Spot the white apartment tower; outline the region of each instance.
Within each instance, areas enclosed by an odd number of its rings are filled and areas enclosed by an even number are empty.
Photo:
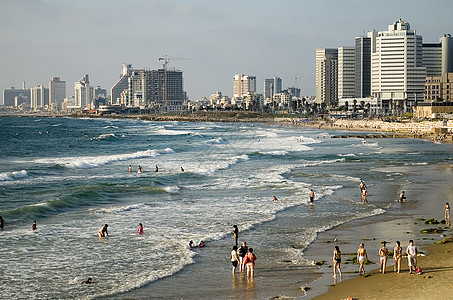
[[[336,105],[338,101],[338,94],[337,90],[338,86],[338,49],[330,49],[325,48],[321,49],[316,49],[316,103],[323,103],[328,106]]]
[[[60,80],[60,77],[52,77],[52,78],[49,82],[49,102],[51,109],[55,111],[62,110],[62,104],[64,100],[66,97],[66,82]]]
[[[355,47],[339,47],[338,50],[338,99],[347,98],[354,98],[355,96]]]
[[[75,97],[75,106],[77,106],[81,108],[91,108],[91,104],[93,99],[94,99],[94,89],[93,87],[89,85],[89,78],[88,74],[85,74],[80,80],[74,83]]]
[[[35,110],[45,109],[43,108],[48,108],[49,102],[49,90],[43,86],[42,85],[38,85],[35,87],[30,89],[31,102],[30,105],[31,109]]]
[[[252,94],[256,93],[256,77],[242,74],[238,74],[234,76],[233,85],[233,98],[245,98],[248,94]]]
[[[410,30],[410,23],[400,20],[389,26],[387,31],[381,31],[377,33],[375,51],[372,55],[371,78],[371,94],[378,99],[384,109],[388,109],[393,112],[397,111],[401,112],[410,110],[415,103],[424,99],[424,87],[426,74],[426,70],[422,62],[422,37],[416,34],[416,30]]]

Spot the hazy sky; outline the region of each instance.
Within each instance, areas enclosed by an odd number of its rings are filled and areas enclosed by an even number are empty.
[[[158,59],[166,54],[170,57],[186,59],[170,61],[169,66],[184,70],[184,88],[192,100],[220,91],[225,95],[232,96],[232,81],[234,74],[242,73],[257,76],[257,92],[262,92],[264,79],[275,75],[282,78],[284,88],[294,85],[297,73],[297,84],[303,95],[315,95],[315,48],[354,46],[354,37],[373,29],[386,30],[388,25],[401,18],[407,21],[422,36],[424,42],[436,42],[443,33],[453,33],[453,4],[450,0],[378,1],[357,0],[281,1],[225,1],[207,0],[203,1],[143,0],[76,0],[0,0],[0,41],[1,61],[0,90],[14,86],[19,88],[24,79],[29,88],[41,84],[47,87],[51,76],[58,76],[67,83],[67,96],[73,95],[74,81],[78,80],[85,74],[90,74],[90,85],[99,85],[109,90],[119,77],[122,63],[130,63],[136,68],[158,68],[162,66]]]

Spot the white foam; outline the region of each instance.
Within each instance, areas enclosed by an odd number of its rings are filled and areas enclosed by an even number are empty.
[[[355,157],[356,155],[357,154],[350,153],[348,154],[338,154],[339,156],[344,157]]]
[[[178,193],[180,189],[178,186],[168,186],[170,187],[165,187],[164,190],[169,193],[171,194],[172,193]]]
[[[152,157],[156,157],[160,155],[165,154],[174,153],[174,151],[170,148],[160,150],[150,149],[143,151],[139,151],[134,153],[99,156],[73,157],[56,158],[44,159],[39,159],[32,161],[35,163],[47,164],[52,163],[61,165],[65,166],[69,168],[92,168],[112,163],[134,159]]]
[[[265,155],[266,155],[283,156],[288,154],[288,151],[282,150],[274,150],[276,151],[260,152],[260,154]]]
[[[11,181],[19,179],[26,178],[29,176],[26,170],[20,170],[22,171],[8,172],[0,173],[0,181]]]

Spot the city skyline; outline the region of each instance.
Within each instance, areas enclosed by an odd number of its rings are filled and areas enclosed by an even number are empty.
[[[48,0],[44,1],[21,0],[17,1],[1,1],[0,6],[0,25],[7,29],[0,33],[3,58],[3,71],[0,76],[0,90],[12,87],[20,88],[22,81],[26,81],[27,88],[44,85],[53,77],[57,76],[66,82],[67,96],[74,94],[73,83],[85,74],[89,74],[93,86],[101,86],[109,91],[118,79],[122,63],[129,63],[138,68],[162,68],[158,58],[167,55],[185,60],[170,60],[169,67],[184,70],[184,89],[192,100],[220,91],[225,95],[233,95],[232,77],[236,74],[244,73],[257,78],[258,92],[262,93],[264,79],[276,76],[282,78],[284,88],[293,86],[297,75],[297,84],[303,95],[315,95],[315,48],[354,46],[354,37],[371,30],[383,30],[400,17],[409,22],[423,38],[424,43],[437,42],[442,33],[451,33],[453,21],[448,18],[447,8],[453,6],[449,1],[437,1],[435,6],[420,1],[380,2],[378,6],[358,1],[335,2],[285,1],[281,3],[250,1],[243,3],[236,1],[226,3],[201,1],[182,2],[176,1],[84,1],[72,2]],[[354,15],[354,23],[344,17]],[[433,6],[445,8],[438,11]]]

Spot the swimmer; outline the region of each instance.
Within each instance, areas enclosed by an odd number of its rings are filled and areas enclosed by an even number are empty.
[[[233,230],[232,228],[233,236],[233,237],[235,241],[235,245],[238,245],[238,235],[239,231],[237,225],[233,225]]]
[[[183,172],[184,172],[184,168],[182,167],[180,167],[180,171]]]
[[[406,198],[405,193],[403,190],[400,195],[399,203],[400,202],[406,202]]]
[[[314,193],[313,189],[310,189],[309,198],[309,202],[312,203],[313,203],[315,197],[315,193]]]
[[[197,247],[193,245],[193,241],[191,240],[189,243],[189,248],[194,248]]]
[[[105,224],[98,232],[99,237],[105,237],[106,234],[108,237],[108,224]]]
[[[31,226],[31,230],[36,230],[37,228],[37,224],[35,220]]]
[[[131,173],[132,171],[132,167],[130,164],[128,167],[128,172]]]
[[[203,241],[200,241],[199,245],[197,246],[200,247],[204,247],[205,245]]]
[[[138,234],[143,234],[143,227],[142,223],[139,223],[138,232]]]
[[[142,168],[139,164],[138,168],[137,173],[142,173]]]
[[[276,196],[273,196],[273,201],[277,201],[278,200]]]
[[[387,261],[387,256],[389,251],[388,250],[386,247],[386,242],[384,241],[382,246],[379,251],[380,263],[380,272],[384,274],[385,272],[386,265]]]
[[[364,265],[365,260],[368,260],[367,253],[364,247],[364,245],[365,244],[361,243],[357,252],[357,263],[358,261],[360,265],[359,270],[359,275],[363,274],[361,273],[365,274],[364,268],[363,264]]]
[[[84,284],[91,284],[92,283],[92,279],[90,276],[85,282],[85,280],[80,283]]]
[[[155,169],[156,174],[159,170],[158,166],[156,164]]]
[[[4,221],[2,217],[0,215],[0,229],[1,231],[4,227]]]
[[[361,180],[359,186],[361,193],[362,195],[362,191],[365,189],[366,191],[367,188],[364,182]]]

